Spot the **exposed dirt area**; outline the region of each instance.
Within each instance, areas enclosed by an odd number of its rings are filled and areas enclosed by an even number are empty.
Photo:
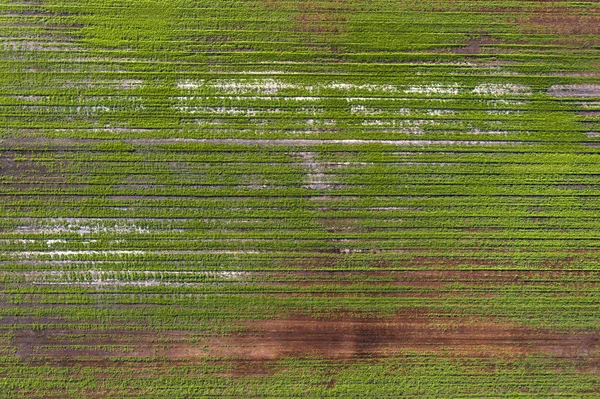
[[[17,156],[14,154],[3,154],[0,158],[0,175],[7,176],[20,176],[30,178],[33,176],[38,177],[46,175],[49,173],[48,167],[40,163],[26,160],[17,160]]]
[[[481,54],[482,50],[481,45],[499,43],[501,42],[490,37],[482,37],[477,39],[471,40],[465,47],[455,48],[450,52],[457,54]]]
[[[415,313],[415,314],[383,319],[356,318],[322,319],[299,318],[252,322],[247,324],[249,330],[240,336],[215,339],[209,344],[209,353],[216,356],[230,356],[246,359],[273,360],[285,357],[319,357],[341,359],[346,358],[387,356],[403,351],[440,351],[471,356],[509,356],[542,353],[565,357],[593,356],[600,349],[599,334],[562,335],[507,323],[500,323],[474,318],[435,317],[431,315]]]
[[[344,316],[327,319],[300,316],[282,319],[251,321],[244,323],[242,331],[228,336],[193,338],[186,332],[157,332],[147,331],[131,332],[115,331],[15,330],[12,342],[20,359],[31,361],[42,358],[50,362],[81,360],[88,361],[119,357],[142,358],[167,358],[175,361],[194,362],[217,358],[231,358],[241,362],[259,362],[274,361],[289,357],[337,359],[370,358],[386,357],[406,351],[419,351],[457,356],[493,357],[510,357],[533,354],[542,354],[576,359],[583,358],[587,361],[598,357],[600,348],[600,333],[558,333],[505,322],[499,322],[476,317],[454,317],[429,314],[423,311],[413,310],[395,317],[383,318]],[[253,373],[252,367],[241,367],[234,372],[238,374]]]
[[[347,21],[346,17],[339,14],[341,10],[331,11],[322,9],[311,5],[310,2],[300,2],[299,9],[300,12],[295,19],[300,31],[305,32],[319,32],[332,34],[336,34],[344,30],[344,25],[343,23]]]
[[[571,97],[600,98],[600,85],[596,84],[574,84],[572,85],[556,85],[549,88],[548,94],[555,97]]]
[[[344,31],[344,23],[349,19],[343,14],[349,11],[353,11],[357,8],[350,5],[351,2],[343,2],[328,0],[317,2],[298,1],[296,4],[279,0],[265,0],[266,7],[271,10],[282,10],[288,8],[291,3],[293,8],[288,10],[293,16],[297,31],[301,32],[318,33],[319,36],[334,35]]]
[[[578,84],[574,85],[561,85],[553,86],[548,89],[548,95],[555,97],[567,97],[600,98],[600,85],[594,84]]]
[[[334,187],[331,183],[330,178],[325,172],[324,163],[319,161],[313,152],[298,152],[296,155],[302,160],[301,165],[309,172],[307,175],[307,183],[302,187],[318,190],[328,190]]]
[[[516,20],[523,28],[526,32],[533,33],[548,33],[566,35],[595,35],[600,34],[600,14],[564,7],[551,7],[537,10],[527,17]]]

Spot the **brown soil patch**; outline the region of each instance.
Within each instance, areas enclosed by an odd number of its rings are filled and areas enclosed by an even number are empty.
[[[268,9],[275,10],[284,10],[289,13],[295,24],[297,32],[317,33],[324,37],[331,34],[337,34],[345,30],[345,22],[348,21],[348,17],[344,15],[346,12],[356,10],[348,2],[342,3],[333,0],[327,1],[322,1],[318,3],[304,1],[300,1],[295,4],[279,0],[266,0],[265,5]]]
[[[450,52],[457,54],[480,54],[482,49],[481,50],[481,45],[497,43],[501,42],[490,37],[482,37],[478,39],[472,40],[464,47],[455,48]]]
[[[40,163],[27,160],[17,160],[15,154],[9,154],[7,153],[0,157],[0,175],[9,176],[19,176],[29,178],[32,176],[37,176],[35,177],[43,176],[49,173],[48,167]]]
[[[214,356],[224,356],[252,360],[274,360],[286,357],[312,357],[340,359],[362,357],[382,357],[408,350],[413,351],[444,352],[472,356],[510,356],[542,353],[564,357],[587,357],[591,355],[598,355],[600,334],[560,334],[507,323],[499,323],[476,318],[435,317],[419,313],[385,319],[359,318],[320,319],[300,317],[295,318],[252,322],[247,323],[248,330],[238,336],[212,339],[207,352]]]
[[[43,363],[61,366],[93,366],[126,358],[164,360],[172,364],[195,364],[226,361],[229,367],[219,372],[234,376],[271,374],[276,371],[272,363],[285,358],[319,358],[340,361],[356,359],[377,359],[407,352],[437,353],[443,356],[512,358],[525,355],[540,354],[573,359],[582,365],[599,360],[600,351],[600,333],[582,332],[559,333],[506,322],[500,322],[479,317],[458,317],[431,314],[424,311],[412,310],[394,317],[376,318],[368,316],[338,314],[331,318],[314,318],[303,316],[269,320],[249,321],[241,324],[239,332],[224,336],[212,335],[200,336],[181,331],[101,331],[53,329],[42,330],[22,329],[13,331],[12,345],[18,358],[31,364]]]
[[[550,87],[547,93],[551,96],[558,97],[578,97],[593,98],[597,97],[600,98],[600,84],[574,84],[572,85],[558,85]]]
[[[579,111],[581,112],[576,112],[577,115],[586,117],[595,118],[600,118],[600,111]]]
[[[536,11],[529,16],[518,20],[517,22],[524,27],[524,30],[529,33],[544,33],[576,35],[589,35],[600,34],[600,15],[594,13],[586,12],[569,8],[560,8],[556,7],[551,9],[541,9]]]

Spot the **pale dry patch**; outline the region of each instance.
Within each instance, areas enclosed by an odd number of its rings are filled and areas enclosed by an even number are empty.
[[[177,139],[133,139],[127,141],[132,143],[141,142],[151,144],[171,143],[182,142],[216,144],[230,144],[249,145],[272,146],[314,146],[334,144],[347,145],[382,144],[388,145],[405,146],[444,145],[513,145],[521,145],[524,143],[520,141],[463,140],[390,140],[334,139],[330,140],[308,139],[207,139],[188,139],[181,138]]]
[[[26,282],[36,285],[50,285],[103,286],[137,286],[141,287],[156,286],[186,286],[210,283],[217,283],[220,281],[242,281],[250,275],[248,272],[228,271],[187,272],[167,271],[142,271],[130,270],[114,271],[92,270],[79,270],[77,271],[56,271],[30,272],[24,273]],[[203,281],[195,282],[190,282],[172,281],[173,279],[191,277]]]
[[[571,85],[557,85],[551,86],[548,90],[548,95],[556,97],[573,97],[600,98],[600,84],[573,84]]]
[[[46,240],[46,244],[49,246],[51,246],[55,244],[65,244],[69,241],[62,239],[49,239],[51,240]]]
[[[399,90],[397,86],[390,85],[368,84],[358,84],[339,82],[332,82],[324,85],[316,86],[320,89],[330,89],[337,90],[345,92],[354,91],[381,92],[394,93]]]
[[[144,83],[143,80],[136,79],[112,80],[104,80],[84,79],[77,81],[69,81],[63,84],[63,87],[71,89],[74,88],[80,89],[101,88],[109,88],[126,90],[130,90],[144,87]],[[128,71],[103,71],[104,72],[125,73]],[[80,72],[78,71],[71,71],[74,72]]]
[[[402,91],[405,93],[410,94],[420,94],[431,95],[436,94],[451,95],[455,95],[459,94],[460,90],[459,85],[447,85],[447,86],[436,84],[430,85],[418,85],[410,86]]]
[[[367,119],[362,121],[362,125],[365,126],[394,126],[395,124],[393,120],[379,120]]]
[[[34,258],[42,256],[48,256],[52,258],[73,257],[84,255],[96,255],[100,256],[115,255],[141,255],[146,254],[146,251],[136,250],[82,250],[78,251],[72,250],[60,250],[56,251],[32,251],[4,252],[4,254],[9,254],[16,258]]]
[[[299,95],[295,96],[289,95],[282,95],[278,96],[268,95],[231,95],[183,96],[170,97],[172,99],[180,102],[199,101],[206,101],[223,100],[228,101],[232,100],[241,101],[253,100],[272,101],[301,102],[319,102],[328,100],[336,96],[322,96],[314,95],[310,96],[304,95]],[[371,96],[367,97],[359,96],[340,96],[337,98],[342,98],[347,102],[368,102],[391,101],[404,101],[414,99],[409,97],[393,97]],[[446,102],[450,100],[441,98],[435,100],[439,102]]]
[[[336,124],[336,120],[332,119],[308,119],[304,122],[308,125],[312,127],[320,127],[318,126],[328,127],[335,126]]]
[[[516,110],[488,110],[485,112],[489,115],[513,115],[520,114],[524,113],[524,111]]]
[[[150,233],[152,230],[132,224],[116,224],[111,226],[78,219],[67,219],[65,220],[56,220],[46,224],[37,226],[32,225],[28,226],[22,226],[17,230],[26,232],[49,234],[72,233],[83,235],[101,233],[121,234],[132,233]]]
[[[281,113],[282,111],[277,108],[258,109],[254,108],[236,107],[227,107],[223,106],[219,107],[197,106],[179,106],[175,108],[181,112],[192,114],[198,113],[217,114],[225,115],[244,116],[255,116],[259,114],[272,114]]]
[[[365,106],[363,105],[358,104],[356,105],[352,105],[350,110],[351,114],[358,115],[375,115],[383,113],[383,110]]]
[[[457,113],[453,110],[447,109],[429,109],[424,111],[424,114],[430,116],[452,116],[456,114]]]
[[[529,101],[512,100],[504,99],[499,99],[495,100],[489,100],[485,102],[487,104],[493,107],[504,106],[514,106],[525,105],[529,103]]]
[[[215,90],[229,94],[257,94],[270,95],[277,94],[282,90],[290,89],[299,90],[310,93],[325,91],[337,91],[345,93],[353,91],[393,93],[398,92],[398,87],[392,85],[370,84],[358,84],[336,81],[324,84],[320,83],[310,85],[299,83],[293,83],[271,78],[265,79],[243,79],[191,80],[185,80],[181,81],[176,84],[176,88],[189,90],[204,89]]]
[[[46,99],[46,97],[34,95],[15,95],[10,97],[12,97],[12,98],[23,101],[30,102],[40,102]]]
[[[324,172],[325,169],[323,164],[315,159],[313,152],[300,152],[296,154],[303,159],[302,165],[311,172],[307,176],[307,184],[303,186],[303,187],[315,190],[328,190],[334,188],[330,179]]]
[[[488,135],[505,136],[509,136],[511,132],[505,131],[491,131],[481,130],[476,128],[468,131],[468,134],[477,135]]]
[[[211,90],[216,90],[224,93],[233,94],[253,93],[269,95],[276,94],[281,90],[286,89],[298,89],[305,90],[309,92],[313,90],[311,86],[292,84],[276,79],[221,79],[206,81],[208,80],[199,80],[193,81],[189,80],[183,81],[177,83],[177,88],[184,89],[198,89],[205,88]]]
[[[583,102],[578,102],[577,104],[583,108],[588,109],[600,109],[600,101],[585,101]]]
[[[531,88],[522,85],[512,84],[503,84],[489,83],[485,83],[477,86],[473,89],[473,93],[480,95],[504,96],[509,95],[531,95]]]
[[[376,96],[368,97],[350,96],[346,96],[345,98],[346,102],[350,102],[348,103],[360,101],[361,102],[378,102],[383,100],[388,101],[400,101],[411,100],[411,98],[407,97],[384,97]],[[446,99],[437,99],[437,101],[442,102],[447,101]]]
[[[0,48],[5,51],[75,51],[79,51],[82,49],[73,45],[73,43],[64,43],[52,42],[33,41],[29,40],[20,41],[16,41],[5,41],[0,43]]]

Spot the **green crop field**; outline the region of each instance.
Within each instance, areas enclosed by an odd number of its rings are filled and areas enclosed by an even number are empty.
[[[163,398],[600,398],[600,5],[599,1],[457,0],[0,0],[0,399]]]

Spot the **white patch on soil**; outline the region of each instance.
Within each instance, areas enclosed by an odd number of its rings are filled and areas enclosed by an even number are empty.
[[[510,133],[507,131],[483,131],[477,128],[474,128],[468,132],[469,134],[478,135],[497,135],[508,136]]]
[[[206,88],[210,90],[216,90],[230,94],[255,93],[268,95],[272,94],[276,94],[283,89],[301,89],[311,92],[313,87],[284,82],[280,80],[270,78],[268,79],[220,79],[207,81],[203,80],[190,81],[190,80],[183,81],[178,83],[177,87],[181,89],[193,89]]]
[[[76,271],[58,271],[28,272],[24,274],[27,282],[37,285],[74,285],[97,286],[182,286],[209,283],[217,283],[221,280],[242,280],[250,275],[249,272],[225,271],[188,272],[166,271],[143,271],[131,270],[113,271],[91,270],[80,270]],[[168,281],[174,278],[169,276],[179,276],[202,277],[205,281],[187,283]]]
[[[112,226],[95,223],[92,221],[85,221],[77,219],[51,219],[49,223],[37,226],[22,226],[18,230],[34,233],[56,234],[61,233],[74,233],[82,235],[98,233],[122,234],[131,233],[151,233],[149,229],[137,226],[134,224],[116,224]]]
[[[5,41],[0,44],[0,49],[7,51],[79,51],[82,49],[73,45],[73,43],[48,42],[36,41],[26,40],[28,41]]]
[[[578,102],[577,104],[584,108],[589,109],[591,109],[600,108],[600,101],[587,101],[583,102]]]
[[[65,256],[68,257],[82,255],[138,255],[145,254],[145,251],[135,250],[87,250],[75,251],[66,250],[62,251],[31,251],[9,252],[16,257],[23,257],[27,258],[40,256],[61,257]]]
[[[411,86],[405,89],[403,93],[418,94],[422,94],[429,95],[436,94],[455,95],[459,94],[460,90],[458,85],[451,85],[445,86],[437,84],[431,85],[419,85]]]
[[[398,91],[398,87],[391,85],[369,84],[358,84],[336,81],[325,84],[308,85],[299,83],[292,83],[273,78],[261,79],[243,79],[226,79],[206,80],[202,79],[196,80],[184,80],[177,83],[176,87],[180,89],[187,89],[189,90],[205,88],[211,90],[217,90],[224,93],[231,94],[239,94],[252,93],[268,95],[276,94],[285,89],[301,90],[309,93],[321,91],[329,91],[333,90],[345,92],[354,91],[379,92],[393,93]]]
[[[529,103],[529,101],[508,100],[504,99],[500,99],[496,100],[489,100],[485,103],[493,107],[509,105],[509,106],[520,105],[524,105]]]
[[[429,116],[451,116],[456,114],[454,110],[446,109],[429,109],[424,111],[425,114]]]
[[[67,240],[61,239],[49,239],[51,240],[46,240],[46,244],[49,246],[51,246],[55,244],[62,243],[67,243]]]
[[[382,109],[377,109],[359,104],[355,105],[352,105],[350,111],[352,114],[357,115],[374,115],[383,113]]]
[[[485,112],[489,115],[507,115],[522,114],[523,112],[524,111],[514,110],[489,110]]]
[[[393,126],[395,121],[389,120],[378,120],[366,119],[368,120],[363,120],[362,125],[365,126]]]
[[[526,86],[514,84],[503,84],[489,83],[485,83],[477,86],[473,89],[473,93],[481,95],[491,95],[495,96],[514,95],[531,95],[531,89]]]
[[[320,86],[316,86],[320,89],[328,89],[339,90],[347,92],[352,90],[359,91],[366,91],[371,92],[375,91],[380,92],[387,92],[391,93],[399,91],[397,87],[392,85],[364,84],[358,84],[339,82],[333,82]]]
[[[276,108],[263,109],[259,109],[236,107],[226,107],[190,106],[179,106],[175,108],[181,112],[183,112],[191,114],[198,113],[219,114],[224,115],[238,115],[249,116],[253,117],[259,114],[271,114],[283,112]]]
[[[430,145],[522,145],[523,141],[496,141],[454,140],[376,140],[354,139],[334,139],[330,140],[308,139],[145,139],[135,140],[129,140],[133,143],[140,141],[146,143],[161,143],[178,142],[182,141],[187,142],[201,143],[222,144],[254,145],[275,146],[313,146],[333,144],[348,145],[375,144],[395,145],[400,146],[413,145],[417,146]]]
[[[329,178],[324,172],[325,169],[323,164],[315,159],[313,152],[300,152],[296,154],[303,159],[302,165],[310,172],[307,175],[307,184],[302,187],[317,190],[325,190],[332,189],[333,187]]]

